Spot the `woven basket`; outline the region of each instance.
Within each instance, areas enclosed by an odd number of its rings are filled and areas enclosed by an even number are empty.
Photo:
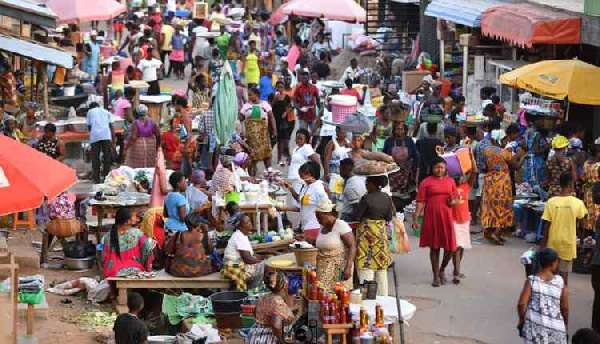
[[[317,248],[306,248],[304,249],[293,249],[296,258],[296,262],[297,266],[302,267],[306,264],[304,263],[309,263],[314,267],[316,267],[318,250]]]

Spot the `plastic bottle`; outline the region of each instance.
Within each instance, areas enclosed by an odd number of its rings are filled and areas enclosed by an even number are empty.
[[[328,302],[325,301],[327,300],[324,300],[321,314],[322,314],[322,323],[325,324],[329,324],[329,306]]]
[[[342,306],[342,307],[339,308],[339,324],[346,324],[347,322],[347,316],[346,318],[347,313],[346,308]]]
[[[381,304],[376,304],[376,314],[375,325],[378,327],[383,327],[384,325],[384,319],[383,306],[382,308]]]
[[[368,329],[368,315],[367,310],[363,307],[361,307],[360,310],[360,328],[361,332],[366,332]]]
[[[334,295],[332,295],[330,301],[329,312],[330,310],[330,315],[329,319],[331,324],[338,324],[338,316],[337,297]]]

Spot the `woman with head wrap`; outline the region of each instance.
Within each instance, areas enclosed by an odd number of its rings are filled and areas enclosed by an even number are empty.
[[[238,152],[235,156],[233,160],[234,166],[234,172],[235,176],[242,180],[254,180],[250,176],[248,172],[248,168],[250,164],[250,157],[247,153],[243,152]]]
[[[444,270],[457,247],[453,221],[453,215],[451,207],[458,202],[458,193],[454,180],[447,176],[446,161],[440,157],[436,157],[432,160],[431,167],[431,175],[423,180],[419,186],[417,197],[417,206],[413,221],[413,229],[418,229],[418,218],[422,217],[427,220],[422,223],[420,239],[420,247],[426,247],[430,248],[430,258],[433,274],[433,278],[432,287],[438,287],[446,282]],[[444,249],[443,261],[440,269],[439,255],[440,249]]]
[[[339,282],[343,282],[348,288],[352,288],[352,279],[354,260],[356,253],[356,244],[354,236],[350,227],[346,222],[337,218],[337,214],[333,212],[334,210],[334,204],[328,199],[324,199],[317,207],[316,212],[316,216],[321,226],[322,226],[316,240],[312,239],[307,240],[319,250],[317,258],[317,267],[319,271],[318,277],[321,284],[327,286],[332,286]]]
[[[363,196],[355,210],[354,217],[361,220],[356,233],[357,248],[356,265],[360,284],[367,280],[371,281],[376,280],[378,285],[377,295],[382,296],[387,296],[388,292],[388,288],[387,269],[392,262],[392,258],[388,244],[388,222],[391,221],[396,212],[391,197],[380,190],[387,185],[387,177],[383,176],[369,176],[366,181],[367,194]]]
[[[258,287],[263,277],[264,271],[264,263],[254,255],[253,249],[247,236],[254,231],[252,225],[250,218],[247,214],[241,213],[237,213],[232,218],[231,222],[235,230],[228,242],[227,246],[224,252],[224,266],[221,271],[222,278],[230,279],[235,283],[238,290],[244,291]]]
[[[221,155],[220,158],[221,162],[218,166],[213,176],[212,182],[210,188],[211,192],[220,192],[224,196],[225,193],[229,192],[234,190],[234,184],[235,182],[232,164],[233,162],[233,157],[228,155]]]
[[[292,311],[284,301],[284,297],[288,289],[288,282],[284,273],[280,271],[265,273],[264,280],[264,284],[270,292],[262,296],[259,300],[256,309],[256,323],[250,330],[247,341],[248,344],[271,344],[284,343],[283,327],[286,323],[289,324],[294,320],[294,315]]]
[[[141,104],[135,109],[136,119],[132,125],[131,139],[127,142],[125,149],[127,153],[125,161],[125,165],[134,168],[150,168],[156,166],[157,148],[157,143],[160,139],[160,131],[155,123],[148,116],[148,106]]]

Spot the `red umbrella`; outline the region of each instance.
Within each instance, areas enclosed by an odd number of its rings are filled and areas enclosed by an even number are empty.
[[[109,20],[120,14],[127,11],[126,6],[114,0],[49,0],[46,4],[58,17],[57,24],[74,23],[78,21]]]
[[[33,209],[40,207],[45,197],[51,200],[77,182],[76,172],[66,165],[24,144],[5,136],[0,136],[0,215]]]
[[[301,1],[292,1],[281,11],[285,14],[313,18],[318,18],[343,21],[352,23],[363,22],[366,20],[366,11],[358,4],[353,0],[305,0]]]

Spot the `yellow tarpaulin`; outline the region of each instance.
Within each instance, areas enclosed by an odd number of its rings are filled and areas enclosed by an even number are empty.
[[[572,60],[553,60],[543,61],[525,66],[504,74],[499,77],[500,82],[507,85],[524,89],[551,98],[562,100],[568,97],[569,101],[580,104],[595,105],[600,105],[600,93],[595,85],[600,81],[600,68],[590,64],[574,59]]]

